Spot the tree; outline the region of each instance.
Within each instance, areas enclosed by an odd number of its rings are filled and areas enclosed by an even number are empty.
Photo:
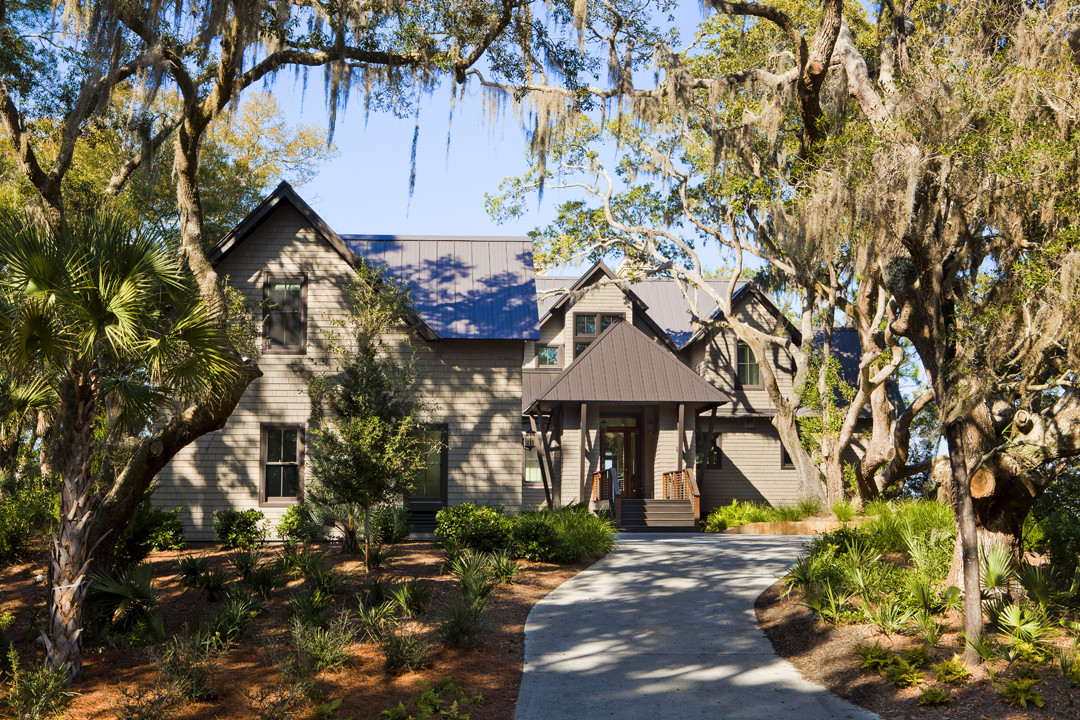
[[[60,479],[59,524],[52,543],[48,631],[43,633],[49,665],[66,670],[69,682],[77,678],[81,668],[80,639],[90,560],[97,540],[92,535],[94,514],[116,464],[130,451],[121,441],[140,434],[153,434],[160,407],[212,396],[237,373],[225,332],[212,317],[179,264],[154,237],[136,231],[121,217],[107,215],[70,217],[59,232],[25,214],[6,214],[0,220],[0,357],[17,381],[50,384],[59,400],[53,426],[59,439],[56,454]]]
[[[27,0],[0,3],[0,124],[17,169],[33,196],[12,198],[32,206],[55,233],[62,234],[73,206],[64,182],[78,161],[79,142],[110,109],[110,97],[129,97],[123,128],[139,138],[105,183],[105,199],[120,197],[140,169],[171,145],[170,177],[176,178],[177,247],[213,322],[225,328],[233,318],[223,284],[207,258],[206,200],[200,170],[216,120],[239,103],[244,91],[287,69],[323,68],[332,131],[351,89],[367,106],[405,114],[444,77],[462,81],[465,72],[489,55],[489,69],[499,77],[512,77],[538,53],[555,66],[565,61],[566,50],[549,42],[542,24],[533,22],[529,0],[440,0],[425,3],[237,2],[230,0],[183,0],[175,3],[66,1],[56,4]],[[233,347],[237,371],[211,395],[200,395],[162,410],[168,415],[146,432],[130,436],[128,451],[111,462],[102,480],[106,488],[88,516],[90,548],[98,547],[116,527],[126,526],[157,472],[182,448],[201,435],[221,428],[251,381],[260,376],[256,357]],[[160,116],[157,100],[165,92],[177,93],[175,113]],[[56,122],[55,132],[39,133],[45,122]]]
[[[620,98],[659,140],[641,144],[636,169],[661,176],[672,188],[669,204],[691,233],[716,240],[733,251],[755,254],[804,290],[804,317],[818,307],[828,328],[838,310],[860,330],[864,372],[910,342],[925,370],[933,395],[919,398],[919,405],[935,400],[949,451],[958,533],[956,569],[963,568],[966,631],[973,640],[982,632],[978,566],[979,536],[1017,547],[1022,519],[1063,462],[1080,453],[1079,357],[1070,333],[1078,326],[1077,121],[1080,29],[1068,3],[970,2],[915,7],[912,1],[881,4],[873,33],[859,32],[853,7],[831,0],[810,11],[789,5],[711,1],[719,15],[697,41],[712,52],[680,54],[656,47],[664,77],[658,88],[639,90],[631,82],[642,48],[610,4],[588,16],[611,59],[613,87],[586,89],[591,97]],[[696,283],[693,247],[662,224],[632,224],[613,212],[612,193],[601,188],[602,222],[593,224],[596,249],[613,246],[616,232],[624,246],[664,263],[660,244],[667,241],[692,260],[673,269]],[[548,107],[557,95],[574,111],[577,98],[542,83],[518,89]],[[579,149],[577,169],[597,172],[595,157]],[[892,430],[895,443],[906,440],[905,415]],[[687,178],[710,163],[712,169],[699,184]],[[887,473],[908,453],[897,445]],[[970,644],[965,659],[979,661]]]
[[[371,563],[371,516],[373,509],[398,500],[411,489],[411,480],[422,467],[428,450],[421,444],[419,414],[424,406],[411,365],[408,340],[401,328],[402,319],[412,312],[407,292],[386,276],[364,264],[359,268],[357,279],[348,287],[350,314],[344,324],[351,336],[345,345],[336,339],[332,346],[343,365],[337,373],[312,379],[313,417],[323,421],[315,433],[311,456],[312,476],[317,483],[308,496],[320,516],[337,527],[342,534],[344,552],[357,552],[362,537],[366,562]]]

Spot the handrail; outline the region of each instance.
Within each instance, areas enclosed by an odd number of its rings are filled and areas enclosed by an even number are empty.
[[[621,489],[616,479],[613,468],[593,473],[592,501],[598,501],[602,499],[609,501],[609,508],[613,514],[616,524],[621,524]]]
[[[695,520],[700,519],[700,491],[693,473],[688,469],[663,473],[663,495],[662,499],[677,500],[691,500]]]

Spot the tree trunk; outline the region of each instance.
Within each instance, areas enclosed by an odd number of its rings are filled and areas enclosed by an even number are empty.
[[[81,637],[85,599],[88,588],[87,575],[93,550],[90,534],[94,500],[92,467],[93,453],[93,429],[97,408],[96,386],[92,375],[86,371],[73,373],[74,380],[67,389],[61,411],[65,416],[61,472],[59,524],[53,539],[50,586],[48,632],[43,634],[48,665],[53,668],[64,668],[68,686],[81,676]]]
[[[960,423],[952,422],[945,428],[945,435],[948,442],[954,492],[954,507],[961,553],[964,599],[964,630],[969,640],[965,643],[964,662],[970,665],[977,665],[982,661],[972,644],[981,637],[983,624],[979,570],[979,548],[973,501],[971,497]]]

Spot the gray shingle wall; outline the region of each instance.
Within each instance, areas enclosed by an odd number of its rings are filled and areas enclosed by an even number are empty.
[[[728,504],[733,500],[769,503],[773,505],[791,504],[798,500],[798,477],[795,470],[781,468],[781,445],[778,435],[770,423],[757,418],[749,428],[744,420],[716,421],[715,430],[724,434],[721,441],[723,454],[722,467],[718,469],[706,469],[699,484],[702,495],[702,513],[720,505]],[[707,429],[707,418],[699,420],[699,427]]]
[[[281,275],[307,274],[308,353],[295,355],[263,354],[258,362],[265,376],[253,382],[222,430],[204,436],[183,450],[159,473],[154,503],[168,507],[183,505],[190,540],[212,539],[211,514],[215,509],[261,507],[273,528],[286,508],[259,506],[260,423],[306,424],[311,414],[306,379],[329,370],[328,335],[342,317],[345,304],[342,289],[353,273],[346,262],[316,234],[299,213],[286,205],[256,230],[240,247],[220,264],[217,270],[256,307],[261,303],[265,272]],[[467,499],[513,507],[521,504],[520,406],[522,342],[502,340],[446,340],[431,344],[414,341],[415,360],[424,390],[435,406],[427,420],[449,424],[449,501],[454,504]],[[388,339],[398,352],[406,352],[401,335]]]

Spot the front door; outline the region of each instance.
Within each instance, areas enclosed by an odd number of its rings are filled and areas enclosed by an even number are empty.
[[[637,417],[602,417],[601,422],[601,467],[603,471],[613,470],[624,498],[640,498],[642,494],[640,466],[641,462],[641,448],[639,423]]]

